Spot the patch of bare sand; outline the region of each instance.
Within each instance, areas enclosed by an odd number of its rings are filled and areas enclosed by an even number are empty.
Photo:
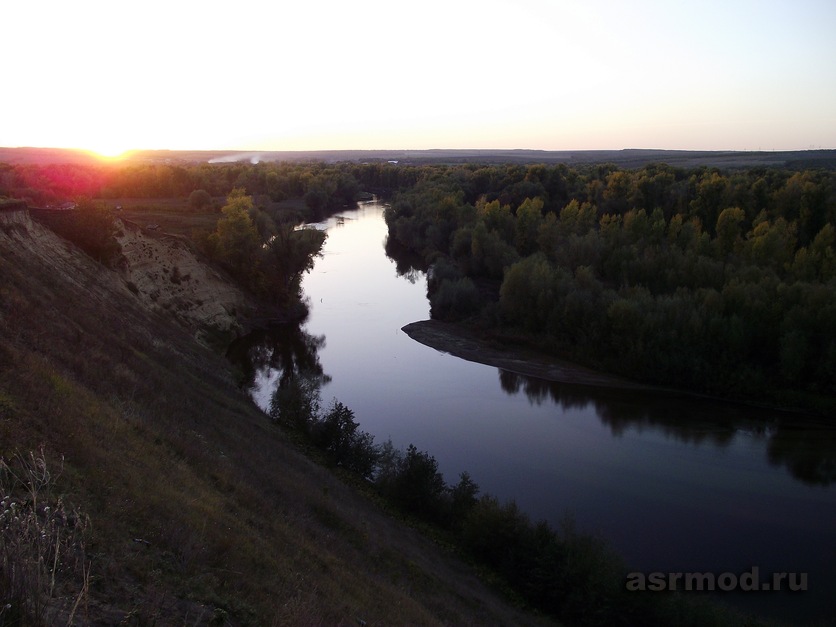
[[[498,347],[458,325],[434,320],[424,320],[405,325],[402,329],[410,338],[432,348],[466,360],[488,365],[519,374],[561,383],[621,389],[642,390],[660,390],[660,388],[640,383],[594,370],[521,347]]]

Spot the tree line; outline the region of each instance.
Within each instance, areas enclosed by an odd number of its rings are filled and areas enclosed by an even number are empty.
[[[221,164],[160,164],[156,163],[11,165],[0,163],[0,197],[27,199],[32,205],[39,206],[81,197],[103,200],[126,198],[157,199],[188,198],[198,189],[211,198],[224,198],[235,189],[244,189],[248,195],[266,198],[273,202],[302,198],[314,212],[353,203],[361,190],[383,193],[388,190],[402,189],[414,184],[419,177],[419,169],[394,167],[388,164],[344,164],[264,162],[257,164],[243,163]]]
[[[836,389],[836,177],[831,172],[754,169],[730,173],[704,168],[688,172],[659,165],[628,171],[602,165],[582,173],[563,167],[445,169],[397,195],[386,215],[390,236],[421,255],[430,269],[428,283],[433,317],[460,320],[541,346],[589,365],[658,383],[731,396],[769,395],[779,401],[827,408]]]

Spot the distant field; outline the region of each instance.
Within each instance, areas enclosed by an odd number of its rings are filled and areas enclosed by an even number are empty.
[[[107,206],[115,209],[121,207],[117,212],[117,216],[134,222],[143,227],[158,225],[161,231],[190,237],[197,231],[213,231],[222,213],[213,209],[197,212],[189,207],[187,199],[183,198],[150,199],[140,198],[123,198],[100,201]],[[269,209],[275,212],[294,214],[304,213],[308,210],[302,198],[291,198],[278,203],[272,203]],[[215,206],[222,206],[225,202],[225,198],[214,198],[213,202]]]
[[[190,237],[197,231],[213,231],[221,214],[214,210],[207,212],[196,212],[188,208],[185,200],[177,199],[152,200],[144,199],[125,199],[117,201],[107,201],[107,205],[113,207],[122,206],[122,210],[117,213],[118,217],[129,220],[143,227],[158,225],[160,230],[170,233]]]
[[[117,199],[107,199],[99,201],[110,207],[116,207],[120,206],[126,209],[137,210],[150,209],[170,211],[171,210],[178,210],[186,212],[192,212],[188,205],[188,200],[184,198],[119,198]]]

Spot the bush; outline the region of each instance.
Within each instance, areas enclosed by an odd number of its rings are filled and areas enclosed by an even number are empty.
[[[359,425],[354,419],[354,412],[335,399],[329,410],[324,417],[314,422],[311,428],[311,433],[314,444],[326,452],[334,464],[342,466],[357,473],[364,478],[370,478],[374,471],[379,455],[377,450],[373,443],[373,435],[358,429]]]
[[[206,209],[211,206],[212,200],[212,196],[205,190],[199,189],[191,192],[188,199],[188,205],[192,210],[201,211]]]
[[[114,236],[116,231],[113,212],[106,207],[88,200],[82,200],[75,209],[52,213],[41,216],[47,226],[57,234],[73,243],[94,259],[106,265],[112,266],[121,253],[121,248]]]

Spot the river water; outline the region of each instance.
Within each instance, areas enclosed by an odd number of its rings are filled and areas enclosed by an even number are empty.
[[[326,376],[321,395],[326,406],[334,397],[352,409],[362,429],[403,449],[411,443],[435,456],[448,484],[454,484],[465,469],[486,493],[515,502],[535,520],[545,519],[556,525],[570,515],[580,529],[600,535],[620,553],[633,571],[743,573],[757,567],[762,582],[776,572],[807,573],[808,591],[724,593],[719,600],[762,614],[798,623],[836,616],[836,424],[746,406],[675,396],[557,384],[514,374],[447,355],[412,340],[400,330],[404,324],[429,318],[425,275],[387,256],[382,204],[368,203],[316,226],[329,232],[323,254],[302,284],[312,311],[302,328],[287,328],[249,338],[243,344],[261,356],[248,372],[255,401],[266,410],[277,380],[293,361],[317,361]]]

